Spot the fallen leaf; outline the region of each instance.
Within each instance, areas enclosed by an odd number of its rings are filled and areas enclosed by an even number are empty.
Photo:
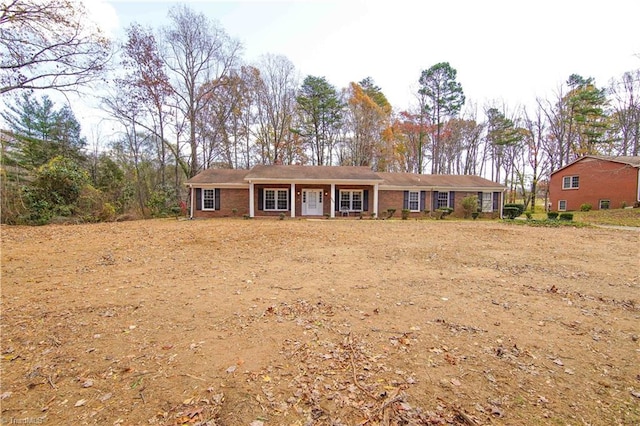
[[[555,359],[553,362],[558,365],[561,366],[565,365],[564,364],[563,361],[559,359]]]
[[[0,400],[3,400],[9,398],[12,394],[12,392],[11,391],[7,391],[0,394]]]
[[[233,366],[228,367],[226,370],[227,373],[232,373],[236,371],[237,367],[238,366],[233,365]]]
[[[82,385],[83,388],[88,388],[93,386],[93,384],[94,384],[92,379],[88,379],[84,381]]]
[[[80,407],[85,405],[87,401],[85,399],[81,399],[77,401],[74,406],[76,407]]]

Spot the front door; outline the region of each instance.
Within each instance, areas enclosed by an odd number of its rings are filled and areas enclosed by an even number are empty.
[[[302,192],[302,215],[317,216],[323,215],[323,194],[322,190],[318,189],[304,189]]]

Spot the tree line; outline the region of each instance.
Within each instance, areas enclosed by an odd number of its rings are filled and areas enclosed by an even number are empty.
[[[87,221],[110,220],[125,213],[140,216],[178,214],[185,200],[184,181],[207,168],[249,168],[256,164],[357,165],[380,171],[443,174],[477,174],[507,185],[511,197],[519,196],[533,209],[536,196],[544,191],[549,173],[583,155],[639,155],[640,143],[640,69],[630,71],[600,88],[592,78],[571,74],[551,99],[537,99],[534,108],[489,104],[481,107],[468,103],[455,68],[446,62],[434,64],[417,76],[416,103],[405,110],[394,110],[383,91],[370,76],[338,89],[321,76],[300,77],[292,62],[284,56],[266,54],[253,64],[243,62],[241,42],[229,36],[218,23],[182,4],[171,7],[165,27],[147,28],[135,23],[128,27],[124,41],[108,41],[97,28],[89,25],[81,5],[66,0],[14,0],[0,6],[0,40],[3,51],[0,61],[0,94],[9,101],[2,114],[7,127],[2,132],[2,221],[9,223],[46,223],[56,217],[72,217]],[[120,130],[106,142],[89,144],[81,135],[80,126],[69,106],[58,107],[46,96],[37,96],[40,90],[76,91],[86,86],[101,88],[101,105]]]

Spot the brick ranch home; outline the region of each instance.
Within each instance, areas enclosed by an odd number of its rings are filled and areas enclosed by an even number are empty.
[[[190,218],[206,218],[236,216],[262,217],[277,216],[283,213],[291,217],[304,217],[385,216],[387,209],[396,209],[398,218],[402,209],[410,209],[410,217],[420,217],[427,210],[432,211],[444,207],[452,207],[454,215],[463,216],[461,200],[468,195],[478,195],[479,207],[484,217],[501,217],[502,211],[504,186],[477,176],[463,175],[424,175],[405,173],[387,173],[375,172],[367,167],[342,166],[258,165],[249,170],[208,169],[188,180],[186,184],[190,191]]]
[[[612,157],[588,155],[579,158],[573,162],[553,172],[550,177],[549,190],[549,197],[551,210],[565,211],[579,210],[583,204],[590,204],[595,209],[621,208],[625,206],[633,206],[640,201],[640,156],[624,156]]]

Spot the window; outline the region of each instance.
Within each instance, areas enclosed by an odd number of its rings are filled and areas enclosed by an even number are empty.
[[[340,203],[339,207],[340,211],[362,211],[363,203],[363,190],[340,190]]]
[[[563,189],[578,189],[579,187],[579,176],[564,176],[563,179]]]
[[[288,210],[288,190],[284,189],[264,189],[264,210],[267,211],[269,210],[274,211],[284,211]]]
[[[567,207],[567,201],[565,200],[559,200],[558,203],[558,210],[561,211],[566,211]]]
[[[449,192],[438,192],[438,195],[436,208],[445,208],[449,207]]]
[[[609,209],[610,204],[610,200],[600,200],[599,203],[599,209],[603,210],[608,209]]]
[[[415,212],[420,211],[420,192],[418,191],[409,191],[408,196],[408,208],[410,211]]]
[[[215,210],[215,190],[213,189],[203,189],[202,192],[202,210]]]
[[[479,193],[479,208],[480,206],[482,212],[492,212],[494,204],[493,199],[493,194],[490,192],[486,192],[482,193]]]

